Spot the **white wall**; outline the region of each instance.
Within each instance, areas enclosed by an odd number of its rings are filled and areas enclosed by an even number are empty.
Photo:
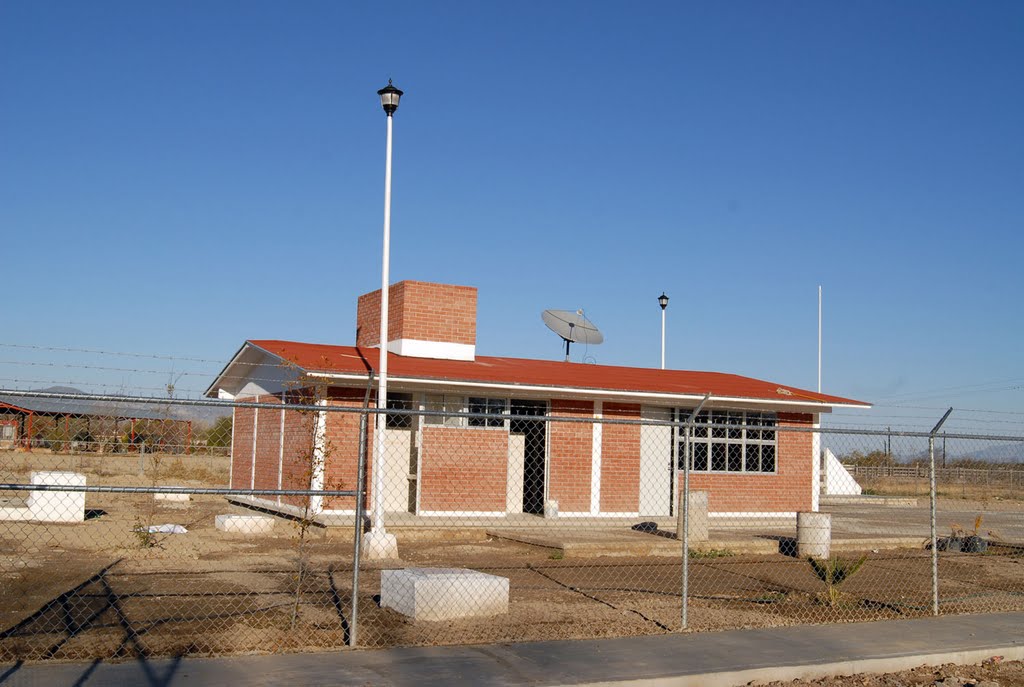
[[[508,513],[521,513],[523,505],[525,446],[526,438],[524,434],[509,433],[507,484],[507,502],[506,509]]]
[[[826,448],[824,452],[825,482],[825,495],[859,495],[863,492],[861,487],[850,473],[840,462],[830,449]]]
[[[668,426],[655,426],[641,425],[640,436],[640,478],[639,511],[641,515],[670,515],[672,488],[672,450],[671,443],[672,429]],[[665,408],[643,406],[641,410],[642,419],[667,421],[671,419],[671,409]]]

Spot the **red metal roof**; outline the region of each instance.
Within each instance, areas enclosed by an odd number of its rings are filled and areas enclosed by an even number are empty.
[[[711,372],[652,369],[502,357],[477,356],[474,361],[458,361],[411,357],[392,354],[388,358],[389,376],[454,383],[467,382],[585,389],[599,391],[702,396],[709,393],[714,397],[726,397],[779,402],[806,402],[810,404],[869,406],[863,402],[737,375]],[[247,342],[309,372],[364,375],[377,370],[379,349],[304,343],[274,340],[251,340]]]

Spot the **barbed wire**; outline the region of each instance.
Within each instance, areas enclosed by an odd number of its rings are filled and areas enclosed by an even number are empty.
[[[127,357],[146,358],[176,361],[224,364],[224,360],[208,359],[191,356],[177,356],[165,354],[122,352],[109,351],[98,349],[63,347],[26,344],[6,343],[0,342],[0,348],[11,348],[51,352],[82,353]]]

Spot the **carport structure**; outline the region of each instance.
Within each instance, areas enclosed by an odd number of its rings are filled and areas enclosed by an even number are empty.
[[[169,443],[184,443],[187,453],[192,443],[192,420],[174,417],[171,409],[156,405],[88,399],[75,397],[82,393],[75,389],[52,388],[39,391],[50,394],[45,397],[9,394],[0,395],[0,449],[20,448],[27,451],[40,447],[105,451],[108,446],[136,449],[140,443],[159,446]]]

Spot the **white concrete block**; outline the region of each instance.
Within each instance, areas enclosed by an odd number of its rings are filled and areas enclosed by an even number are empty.
[[[269,534],[273,529],[275,522],[273,517],[261,515],[221,514],[215,517],[215,529],[228,533],[251,535]]]
[[[544,518],[557,518],[559,513],[559,502],[556,500],[547,500],[544,504]]]
[[[31,491],[26,503],[32,520],[51,522],[85,522],[85,492],[39,491]],[[31,475],[31,484],[36,485],[81,487],[86,485],[86,478],[84,474],[62,471],[33,471]]]
[[[30,508],[26,507],[7,506],[5,507],[0,507],[0,521],[28,521],[32,520]]]
[[[395,610],[416,620],[432,621],[468,617],[485,617],[508,613],[509,582],[506,578],[466,569],[436,568],[409,568],[398,570],[384,570],[381,574],[381,605]]]

